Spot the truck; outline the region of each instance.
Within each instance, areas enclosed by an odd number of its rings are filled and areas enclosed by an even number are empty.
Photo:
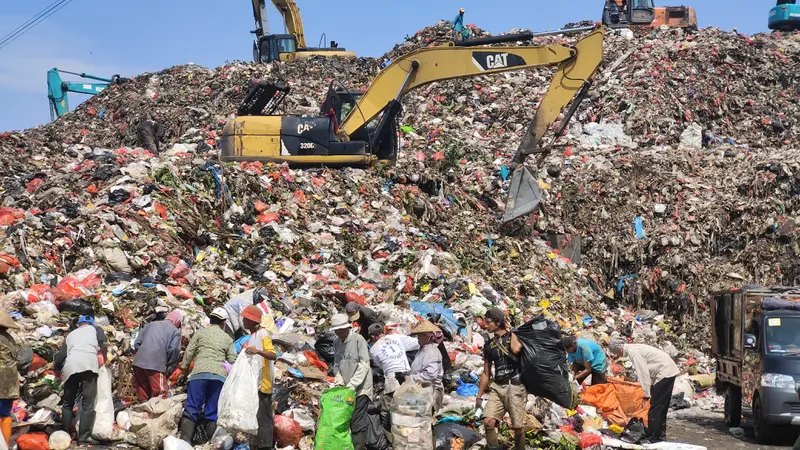
[[[716,359],[716,389],[725,396],[724,410],[725,424],[730,427],[738,427],[741,421],[743,404],[752,408],[755,437],[759,443],[767,443],[779,428],[800,425],[800,397],[797,389],[800,384],[800,287],[770,287],[747,285],[740,288],[711,293],[712,341],[712,352]]]

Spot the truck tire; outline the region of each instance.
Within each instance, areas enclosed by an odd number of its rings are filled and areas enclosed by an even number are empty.
[[[771,440],[774,433],[774,429],[772,426],[765,422],[763,415],[763,409],[760,398],[759,396],[755,396],[753,404],[753,414],[754,432],[756,440],[759,444],[768,444]]]
[[[742,412],[741,387],[729,385],[726,390],[724,409],[725,426],[730,427],[739,427],[741,422]]]

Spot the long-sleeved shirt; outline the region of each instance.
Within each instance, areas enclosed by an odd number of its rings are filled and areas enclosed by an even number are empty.
[[[64,383],[73,375],[88,371],[99,373],[99,368],[98,353],[100,350],[100,345],[98,342],[98,332],[95,327],[88,325],[84,325],[74,330],[68,334],[66,340],[62,349],[56,357],[54,368],[62,371],[62,379]]]
[[[181,346],[181,337],[180,330],[167,320],[162,320],[149,323],[140,331],[134,344],[134,349],[137,353],[134,359],[133,366],[144,369],[168,374],[174,370],[178,363]]]
[[[373,387],[372,372],[370,366],[370,358],[367,343],[361,335],[351,331],[343,343],[338,337],[334,342],[335,353],[333,371],[334,375],[341,378],[347,386],[355,391],[357,397],[362,396],[373,397]]]
[[[195,362],[194,368],[190,375],[193,376],[202,373],[210,373],[224,378],[228,375],[222,363],[226,361],[230,363],[235,362],[236,356],[233,347],[233,340],[221,327],[214,325],[208,327],[200,330],[195,333],[187,346],[181,366],[183,372],[187,371],[193,359]]]
[[[233,335],[243,327],[243,320],[241,316],[242,311],[248,306],[253,305],[253,296],[255,288],[234,296],[223,306],[228,315],[226,322],[226,328],[227,326]]]
[[[665,379],[677,376],[680,372],[677,366],[668,354],[661,350],[654,347],[642,344],[626,344],[624,347],[624,354],[629,357],[632,362],[640,384],[645,393],[645,397],[650,397],[652,386]]]
[[[422,346],[411,365],[411,376],[413,380],[421,383],[426,382],[431,384],[435,390],[443,390],[443,370],[442,355],[438,348],[438,344],[427,344]]]
[[[0,328],[0,399],[14,399],[20,396],[19,387],[18,359],[19,349],[15,341],[5,328]]]
[[[463,19],[463,15],[459,13],[451,23],[451,26],[453,30],[460,33],[463,29],[464,28]]]

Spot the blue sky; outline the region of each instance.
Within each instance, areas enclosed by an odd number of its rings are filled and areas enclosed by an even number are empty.
[[[95,0],[76,0],[11,44],[0,51],[0,131],[25,128],[50,121],[46,87],[46,71],[52,67],[104,76],[118,73],[127,77],[190,62],[215,67],[230,60],[252,60],[252,8],[249,0],[137,0],[102,2]],[[461,6],[465,8],[467,21],[495,33],[514,28],[528,28],[536,31],[560,28],[565,23],[588,19],[599,21],[603,0],[569,0],[553,1],[531,0],[344,0],[333,2],[314,0],[297,0],[302,13],[308,45],[317,45],[321,33],[363,56],[380,56],[406,36],[440,19],[451,19]],[[693,0],[701,27],[712,26],[750,33],[765,32],[768,12],[775,0]],[[50,4],[54,0],[0,1],[0,35],[4,35]],[[283,32],[282,19],[270,4],[270,26],[274,32]],[[86,97],[79,94],[70,94],[70,101],[73,107]]]

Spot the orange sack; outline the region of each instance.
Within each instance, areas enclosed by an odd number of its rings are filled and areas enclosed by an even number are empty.
[[[647,417],[649,410],[649,401],[644,401],[644,392],[639,384],[629,382],[616,378],[608,378],[608,383],[586,387],[581,394],[581,403],[595,407],[604,419],[622,427],[626,426],[631,418],[641,418],[647,427]]]

